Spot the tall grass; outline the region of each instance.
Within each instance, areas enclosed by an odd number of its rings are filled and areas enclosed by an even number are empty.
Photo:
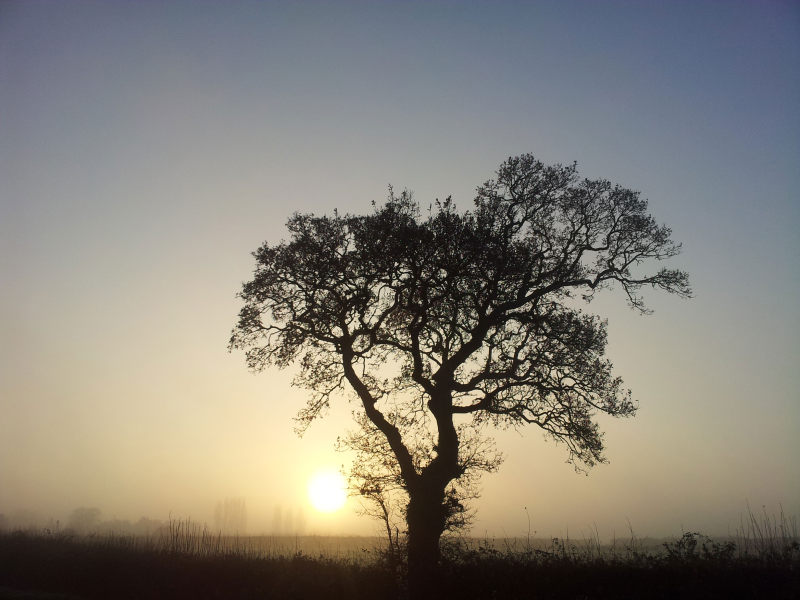
[[[643,538],[637,535],[629,522],[629,536],[622,538],[614,537],[608,544],[602,541],[596,526],[580,539],[573,539],[568,536],[545,539],[530,536],[513,538],[479,538],[457,537],[443,539],[444,555],[457,559],[464,556],[503,557],[518,562],[526,562],[617,563],[633,564],[643,562],[650,563],[684,561],[758,561],[765,564],[790,564],[800,569],[800,537],[796,518],[788,518],[781,509],[778,515],[770,515],[764,508],[758,515],[748,507],[747,515],[740,518],[740,525],[732,536],[710,537],[698,532],[684,532],[680,537],[668,539]]]
[[[170,519],[167,525],[159,531],[155,537],[145,542],[150,549],[158,552],[202,557],[209,556],[233,556],[270,559],[300,556],[311,556],[324,559],[344,560],[354,562],[368,562],[379,554],[379,540],[375,538],[333,536],[296,535],[292,536],[274,536],[270,535],[250,536],[228,535],[211,530],[204,524],[200,524],[189,519]]]
[[[375,561],[355,560],[361,556],[353,552],[352,559],[342,553],[336,558],[320,555],[312,558],[298,549],[291,552],[287,545],[277,548],[264,538],[247,538],[220,534],[189,520],[173,520],[160,531],[148,536],[104,534],[80,536],[67,531],[49,533],[30,531],[0,532],[0,598],[18,597],[12,590],[37,590],[19,597],[40,598],[40,592],[74,595],[82,600],[115,598],[160,599],[213,599],[324,598],[328,600],[391,598],[396,587],[394,577]]]
[[[315,551],[308,552],[314,538],[224,535],[188,519],[171,519],[164,528],[148,536],[106,534],[81,536],[65,532],[0,532],[0,599],[3,587],[72,593],[84,598],[319,598],[332,599],[403,598],[403,563],[389,560],[377,539],[361,538],[361,547],[328,539],[325,547],[320,539]],[[638,537],[631,528],[629,537],[603,544],[595,527],[584,539],[554,538],[545,540],[527,537],[502,539],[444,538],[441,583],[448,596],[462,599],[535,597],[544,600],[560,598],[800,598],[800,540],[795,519],[748,511],[734,535],[715,540],[694,531],[664,542]]]
[[[155,544],[155,549],[161,552],[195,556],[248,555],[247,549],[241,546],[238,536],[223,538],[221,531],[215,534],[209,530],[205,524],[201,526],[190,519],[182,520],[170,519],[166,528],[161,530]]]
[[[511,556],[518,560],[561,560],[574,562],[611,561],[629,562],[644,559],[697,559],[722,557],[769,562],[800,562],[800,533],[796,517],[787,517],[781,506],[778,514],[769,514],[764,506],[759,514],[748,507],[747,514],[740,517],[739,525],[732,535],[712,538],[697,532],[684,532],[681,537],[664,540],[638,537],[629,522],[629,536],[622,538],[615,537],[607,543],[602,541],[596,526],[580,539],[554,537],[545,539],[532,537],[530,531],[525,537],[501,538],[443,537],[442,544],[444,556],[458,556],[470,553]],[[107,548],[199,557],[285,558],[302,555],[328,559],[368,562],[388,552],[381,538],[326,536],[275,536],[271,535],[243,536],[211,530],[206,524],[187,519],[170,518],[166,525],[148,535],[109,532],[79,535],[69,530],[28,530],[31,535]]]
[[[761,513],[756,515],[748,505],[748,515],[740,519],[740,525],[733,538],[739,557],[757,557],[765,561],[782,560],[798,560],[800,556],[800,538],[796,517],[786,517],[781,505],[779,515],[769,515],[764,506]]]

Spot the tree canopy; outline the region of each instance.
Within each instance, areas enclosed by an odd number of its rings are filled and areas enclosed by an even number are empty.
[[[686,272],[665,267],[653,270],[651,265],[678,255],[681,246],[671,240],[671,229],[654,221],[641,194],[606,181],[580,178],[575,165],[545,165],[529,154],[506,159],[493,178],[478,188],[472,210],[460,211],[450,197],[422,211],[409,192],[393,193],[368,215],[293,215],[288,223],[289,241],[261,246],[255,253],[256,271],[239,294],[244,302],[230,345],[244,350],[251,369],[300,363],[296,383],[311,390],[307,406],[299,414],[306,425],[324,412],[336,392],[348,388],[356,394],[363,435],[351,441],[370,439],[361,458],[377,457],[409,495],[408,522],[411,533],[415,500],[440,507],[434,529],[443,526],[451,512],[444,489],[473,470],[496,468],[497,460],[482,442],[486,426],[537,426],[567,449],[570,461],[584,469],[604,460],[602,435],[593,417],[598,413],[621,417],[633,415],[637,407],[605,356],[607,323],[581,309],[600,289],[619,286],[633,310],[648,312],[640,292],[648,286],[687,297],[691,293]],[[375,464],[366,473],[380,471]]]

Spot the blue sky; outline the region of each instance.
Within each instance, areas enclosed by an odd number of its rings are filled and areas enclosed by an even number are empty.
[[[346,400],[301,440],[293,436],[291,417],[302,404],[303,391],[290,388],[291,373],[248,374],[241,355],[228,355],[225,344],[239,306],[234,295],[253,267],[250,253],[263,241],[279,242],[291,212],[365,211],[385,197],[388,184],[411,188],[421,204],[452,194],[458,205],[468,209],[475,190],[507,156],[530,151],[546,162],[578,162],[581,172],[643,191],[656,218],[669,224],[685,249],[675,264],[689,271],[697,297],[687,302],[650,294],[653,317],[632,315],[619,295],[608,294],[589,307],[609,318],[610,356],[642,407],[634,420],[604,423],[611,462],[582,477],[563,464],[565,454],[532,430],[497,435],[508,459],[499,473],[485,478],[476,529],[502,536],[527,529],[526,505],[539,532],[549,534],[597,523],[603,536],[626,529],[627,518],[641,533],[680,534],[680,528],[727,531],[749,504],[800,513],[800,487],[796,475],[800,421],[800,271],[800,169],[800,8],[793,2],[78,2],[0,2],[0,340],[0,513],[29,509],[47,515],[96,504],[109,515],[165,517],[171,511],[204,518],[226,496],[245,496],[254,528],[268,528],[276,506],[301,508],[305,481],[316,468],[347,462],[331,448],[350,417]],[[373,526],[346,512],[323,519],[306,506],[305,523],[320,530],[369,532]]]

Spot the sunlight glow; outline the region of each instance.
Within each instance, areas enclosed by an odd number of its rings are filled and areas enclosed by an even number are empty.
[[[317,471],[309,480],[308,489],[309,500],[316,510],[325,513],[329,513],[337,511],[344,505],[347,498],[346,483],[345,479],[339,472],[332,470]]]

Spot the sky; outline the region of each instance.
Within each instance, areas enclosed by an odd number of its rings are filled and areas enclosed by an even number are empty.
[[[344,397],[300,439],[292,429],[306,391],[291,387],[292,369],[252,374],[226,345],[240,305],[236,293],[255,267],[251,251],[286,238],[285,222],[294,211],[366,213],[393,188],[413,190],[421,204],[451,195],[459,208],[469,209],[476,190],[507,157],[529,151],[546,163],[577,161],[581,174],[641,191],[657,220],[670,225],[684,252],[669,265],[689,271],[695,295],[690,301],[653,292],[645,297],[655,314],[643,317],[629,310],[621,293],[605,292],[589,308],[608,320],[609,357],[641,406],[633,420],[601,419],[610,462],[579,475],[566,463],[566,452],[533,429],[497,432],[495,439],[506,460],[498,473],[484,476],[473,535],[499,537],[528,534],[544,536],[680,535],[684,531],[730,534],[749,510],[800,515],[800,268],[800,6],[793,2],[577,2],[51,2],[2,0],[0,12],[0,513],[21,518],[62,518],[76,507],[99,507],[105,519],[190,517],[210,521],[215,505],[227,497],[246,500],[249,532],[380,534],[379,524],[359,515],[353,498],[340,511],[322,515],[309,503],[305,488],[314,472],[348,465],[349,456],[334,452],[335,440],[350,428],[352,407]]]

